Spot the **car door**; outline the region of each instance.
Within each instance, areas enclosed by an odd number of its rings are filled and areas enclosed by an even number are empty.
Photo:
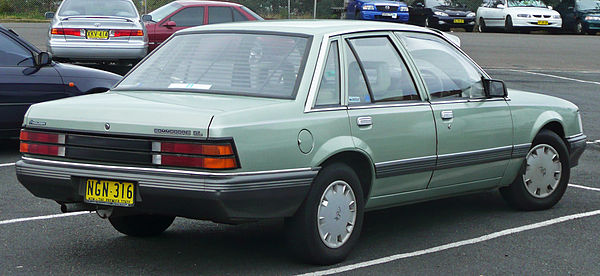
[[[486,25],[490,27],[504,27],[505,23],[505,17],[506,1],[502,0],[499,0],[492,2],[491,7],[488,11],[485,20]]]
[[[425,4],[425,0],[416,0],[410,5],[409,14],[409,19],[411,23],[416,25],[423,26],[424,26],[425,22],[425,18],[428,14],[427,15]]]
[[[375,171],[375,180],[371,193],[372,198],[383,197],[404,192],[425,189],[430,179],[435,161],[436,141],[434,120],[430,106],[423,98],[406,63],[401,54],[402,49],[397,47],[397,39],[390,37],[388,32],[350,35],[342,37],[346,88],[345,103],[347,104],[351,132],[356,147],[369,155],[374,163]]]
[[[203,25],[204,23],[205,6],[195,6],[193,7],[185,7],[177,11],[172,15],[164,19],[157,25],[154,33],[155,39],[159,44],[163,42],[167,39],[174,33],[179,30],[185,29],[191,27]],[[175,22],[176,26],[167,26],[167,22],[171,21]]]
[[[16,38],[0,31],[0,130],[5,131],[12,131],[20,129],[24,115],[31,104],[66,97],[67,95],[64,88],[62,79],[56,70],[50,66],[40,67],[36,67],[34,61],[34,54],[24,45],[18,42]]]
[[[486,98],[482,78],[488,78],[480,68],[458,49],[437,35],[421,33],[400,33],[399,35],[404,42],[421,75],[429,93],[437,130],[437,153],[438,157],[435,171],[428,187],[433,188],[462,184],[477,187],[491,187],[497,185],[502,177],[512,153],[513,126],[510,110],[505,98]]]

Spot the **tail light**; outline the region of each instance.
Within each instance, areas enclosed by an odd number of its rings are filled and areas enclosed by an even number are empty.
[[[63,35],[78,36],[82,37],[85,36],[85,31],[84,29],[72,28],[52,28],[51,30],[51,34],[56,35]]]
[[[65,156],[65,135],[63,134],[52,133],[33,131],[26,130],[22,130],[20,136],[20,152],[23,153],[36,154],[54,156]]]
[[[138,36],[142,36],[144,35],[143,30],[128,30],[124,29],[126,30],[112,30],[111,32],[111,36],[114,37],[119,37]]]
[[[183,167],[191,167],[209,169],[233,169],[240,168],[233,148],[232,143],[205,144],[193,143],[165,142],[152,142],[153,158],[153,164],[157,165]]]

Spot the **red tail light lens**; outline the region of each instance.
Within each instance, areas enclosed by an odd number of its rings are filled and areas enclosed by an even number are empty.
[[[142,36],[144,35],[143,30],[114,30],[114,37],[118,37],[135,36]]]
[[[207,144],[191,143],[163,142],[153,142],[153,151],[162,153],[153,155],[153,164],[166,166],[187,167],[191,167],[209,169],[235,169],[239,167],[232,143]]]
[[[52,28],[51,30],[51,34],[56,35],[61,35],[80,36],[85,36],[85,30],[81,29],[71,28]]]
[[[20,152],[23,153],[35,154],[55,156],[65,156],[65,147],[63,146],[54,145],[36,144],[32,144],[21,142],[20,147]]]
[[[63,134],[52,133],[33,131],[26,130],[22,130],[20,134],[20,152],[24,153],[45,155],[56,156],[65,156],[65,135]]]
[[[39,132],[35,132],[24,130],[22,130],[20,134],[20,140],[23,141],[28,141],[46,143],[60,144],[64,144],[65,142],[65,135],[63,134],[49,133]]]

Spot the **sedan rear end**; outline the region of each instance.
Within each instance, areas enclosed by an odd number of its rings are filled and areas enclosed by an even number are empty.
[[[146,55],[148,47],[148,39],[146,31],[137,11],[131,0],[108,0],[100,2],[91,0],[65,0],[60,6],[56,15],[49,13],[47,17],[53,17],[50,27],[47,47],[56,59],[62,60],[83,61],[137,61]]]

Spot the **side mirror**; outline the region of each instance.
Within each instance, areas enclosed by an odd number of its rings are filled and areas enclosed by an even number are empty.
[[[553,10],[553,7],[551,6],[547,6],[548,9]]]
[[[141,20],[145,22],[152,21],[153,21],[152,16],[148,14],[144,14],[141,19],[143,19]]]
[[[485,93],[488,98],[500,98],[507,97],[508,95],[506,87],[504,82],[500,80],[487,79],[483,79],[483,84]]]
[[[54,18],[55,14],[54,12],[46,12],[45,14],[45,18],[47,19],[51,19]]]
[[[172,28],[177,26],[175,21],[168,21],[163,25],[168,28]]]
[[[503,4],[497,4],[496,7],[500,9],[504,9],[505,7],[505,5]]]
[[[42,53],[38,54],[36,61],[36,65],[39,67],[51,64],[52,62],[52,55],[46,52],[40,52]]]

